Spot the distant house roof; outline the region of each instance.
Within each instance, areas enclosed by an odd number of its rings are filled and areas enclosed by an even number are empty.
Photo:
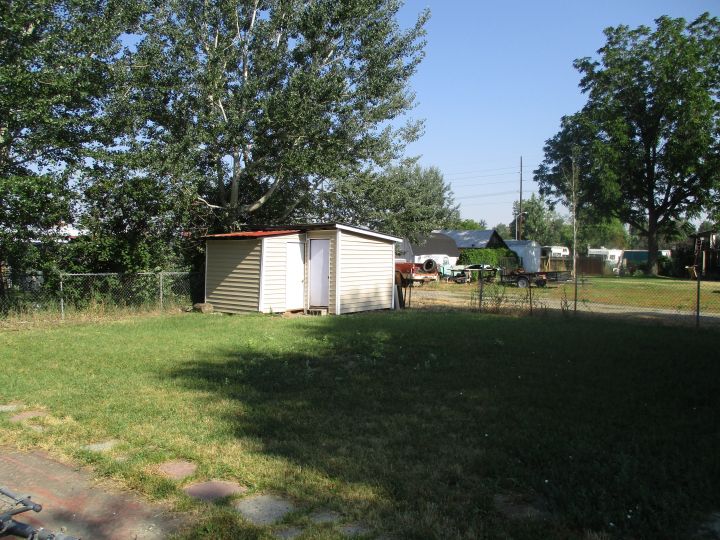
[[[507,248],[506,244],[494,228],[490,230],[444,230],[436,231],[451,238],[459,249],[470,248],[498,248],[502,247]]]
[[[460,254],[457,246],[454,240],[450,237],[441,233],[433,232],[422,242],[415,244],[411,244],[412,253],[417,256],[422,255],[431,255],[440,254],[452,257],[458,257]]]

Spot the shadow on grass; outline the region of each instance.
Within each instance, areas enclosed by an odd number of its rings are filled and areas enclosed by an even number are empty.
[[[384,314],[277,321],[292,325],[304,340],[296,352],[239,341],[237,348],[212,352],[194,362],[178,366],[172,374],[187,387],[242,404],[246,414],[228,413],[225,419],[238,438],[251,437],[260,441],[265,455],[281,457],[299,470],[314,470],[341,487],[331,493],[307,485],[297,488],[306,504],[332,503],[358,520],[367,515],[370,522],[401,538],[553,537],[582,538],[585,530],[640,537],[673,538],[685,536],[702,513],[720,506],[720,465],[716,457],[720,431],[715,414],[720,404],[720,365],[715,360],[716,334],[609,322],[485,317],[467,312]],[[526,500],[541,501],[548,519],[533,523],[508,521],[493,508],[493,496],[507,492]],[[373,497],[353,499],[343,496],[342,485],[366,485]]]

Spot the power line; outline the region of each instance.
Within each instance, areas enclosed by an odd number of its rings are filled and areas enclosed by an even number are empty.
[[[508,172],[504,172],[489,174],[477,174],[484,171],[469,171],[465,173],[459,173],[455,175],[442,175],[447,179],[451,181],[454,179],[452,178],[446,178],[449,176],[456,176],[455,180],[460,180],[473,178],[477,178],[508,175],[517,174],[519,171],[519,166],[512,167],[503,170],[512,169]],[[533,170],[538,166],[523,166],[523,169],[527,171]]]

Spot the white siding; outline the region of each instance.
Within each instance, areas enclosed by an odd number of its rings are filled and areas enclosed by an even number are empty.
[[[340,312],[345,313],[381,309],[390,309],[392,305],[394,270],[394,243],[347,232],[341,230],[340,277]]]
[[[329,245],[329,278],[328,313],[332,314],[336,314],[336,255],[337,251],[336,246],[336,238],[337,234],[335,230],[314,230],[308,232],[307,236],[308,240],[308,250],[310,239],[326,239],[330,240]],[[309,306],[309,276],[307,273],[310,265],[306,263],[306,274],[305,278],[306,288],[306,296],[305,305]],[[305,260],[309,262],[309,254],[307,250]]]
[[[236,313],[257,311],[259,304],[261,244],[260,239],[226,240],[214,240],[208,239],[206,245],[206,302],[210,302],[217,311],[228,313]]]
[[[263,264],[263,281],[262,300],[260,306],[261,311],[268,313],[275,313],[284,312],[286,308],[286,279],[287,257],[287,242],[303,242],[304,237],[298,234],[277,237],[268,237],[264,239]]]

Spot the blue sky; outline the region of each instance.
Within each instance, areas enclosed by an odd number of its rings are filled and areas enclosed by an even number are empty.
[[[512,220],[512,202],[518,198],[520,159],[523,155],[523,198],[537,190],[531,172],[543,158],[543,142],[557,132],[561,116],[575,112],[583,106],[585,98],[578,89],[579,73],[571,66],[574,59],[593,55],[604,43],[603,28],[623,24],[631,26],[650,25],[661,15],[693,19],[705,11],[720,16],[720,0],[560,0],[491,2],[484,0],[407,0],[400,14],[400,24],[408,27],[425,7],[430,8],[432,16],[427,26],[426,56],[412,82],[418,100],[411,116],[425,119],[425,136],[408,148],[408,155],[421,155],[420,163],[425,166],[437,166],[451,185],[463,217],[486,220],[490,226]]]

